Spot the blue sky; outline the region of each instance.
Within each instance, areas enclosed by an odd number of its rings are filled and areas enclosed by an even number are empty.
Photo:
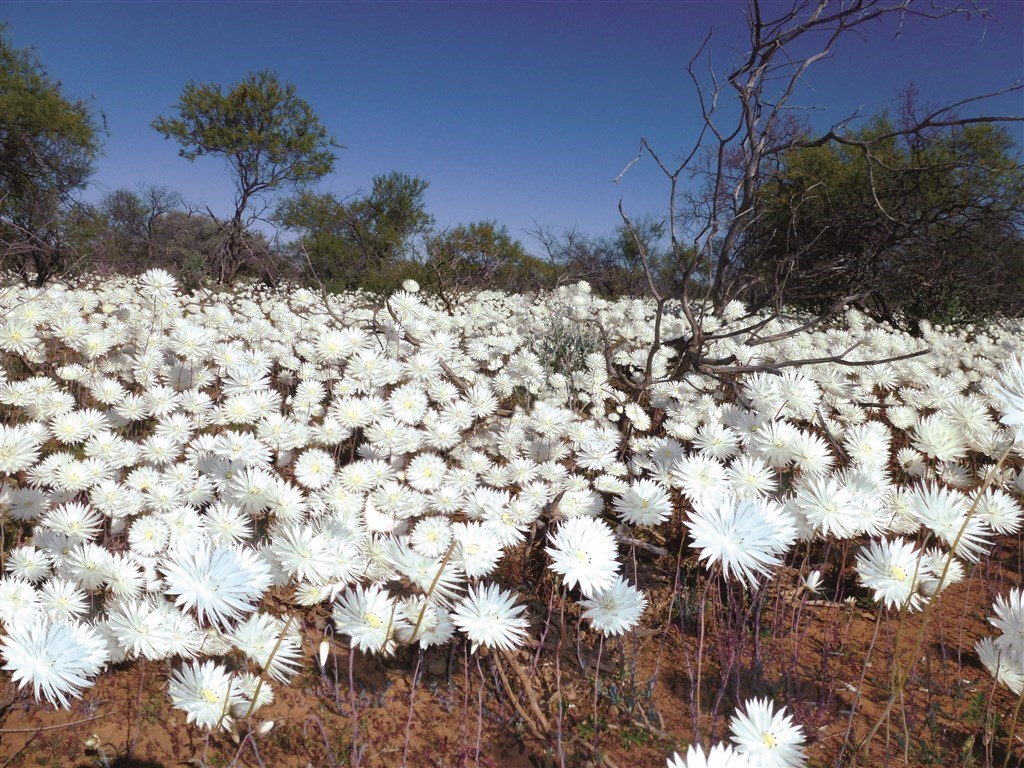
[[[0,18],[16,47],[31,47],[69,95],[88,98],[106,115],[109,132],[88,199],[142,182],[164,184],[221,214],[230,208],[234,188],[223,162],[209,157],[189,163],[149,125],[159,115],[169,115],[187,81],[217,82],[227,87],[249,72],[270,67],[297,87],[341,145],[335,172],[319,186],[342,196],[368,191],[373,177],[396,169],[428,180],[427,207],[441,226],[494,218],[519,238],[536,226],[604,234],[616,227],[618,199],[632,215],[665,215],[669,186],[648,159],[634,166],[619,184],[610,183],[635,155],[642,135],[670,161],[688,148],[700,128],[700,114],[684,67],[710,28],[715,71],[723,72],[743,48],[745,3],[736,0],[647,2],[121,2],[0,0]],[[982,20],[908,21],[897,38],[894,25],[876,25],[839,43],[835,57],[814,67],[793,103],[823,108],[810,114],[819,123],[860,109],[870,114],[892,103],[897,93],[913,80],[928,104],[1002,88],[1024,78],[1024,2],[989,2],[999,24]],[[1021,115],[1024,108],[1020,92],[992,104],[992,112]]]

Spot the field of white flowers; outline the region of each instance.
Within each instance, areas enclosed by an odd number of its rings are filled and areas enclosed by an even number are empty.
[[[1005,765],[1021,760],[1018,719],[1024,687],[1024,597],[1018,579],[995,577],[1001,557],[1019,552],[1024,484],[1024,324],[948,330],[926,327],[918,337],[878,326],[852,311],[831,326],[785,336],[801,319],[774,319],[753,331],[741,305],[704,321],[716,337],[710,354],[759,370],[717,378],[690,373],[668,382],[673,350],[650,352],[654,306],[642,300],[604,301],[582,284],[537,296],[478,293],[451,316],[411,285],[386,299],[250,287],[227,293],[183,292],[165,272],[0,293],[0,510],[3,518],[0,590],[0,764],[110,764],[134,745],[84,740],[81,755],[45,756],[46,735],[97,710],[90,696],[115,670],[139,670],[138,698],[158,679],[157,705],[174,709],[194,735],[181,764],[292,764],[267,758],[289,715],[273,702],[291,688],[327,684],[345,737],[323,736],[318,758],[290,755],[299,764],[434,765],[410,752],[410,738],[431,739],[414,700],[433,696],[423,679],[425,651],[449,660],[449,677],[459,677],[465,765],[504,765],[480,747],[486,700],[496,699],[540,765],[800,766],[904,764]],[[960,588],[955,613],[987,617],[988,634],[945,628],[941,661],[953,660],[980,723],[976,735],[928,762],[918,742],[929,716],[909,700],[936,648],[932,641],[945,591]],[[817,712],[794,675],[807,666],[782,658],[817,633],[828,610],[833,633],[857,610],[873,632]],[[372,752],[382,735],[360,724],[359,666],[407,658],[408,719],[392,753]],[[667,712],[638,714],[633,745],[613,735],[610,719],[652,703],[623,695],[625,678],[642,694],[670,667],[681,674]],[[597,651],[574,672],[592,687],[569,704],[562,671],[544,673],[563,648]],[[880,670],[888,689],[868,702],[866,679]],[[682,334],[687,325],[669,312],[662,336]],[[644,392],[631,387],[650,363],[655,383]],[[48,711],[47,724],[25,727],[27,712]],[[652,665],[629,662],[642,641]],[[777,367],[789,360],[836,361]],[[823,747],[827,727],[841,733]]]

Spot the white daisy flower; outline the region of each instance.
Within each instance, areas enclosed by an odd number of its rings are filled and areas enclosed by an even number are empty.
[[[786,714],[785,707],[776,712],[772,703],[767,698],[747,700],[742,711],[737,712],[730,722],[731,737],[739,753],[747,757],[752,763],[760,768],[801,768],[805,761],[803,744],[805,740],[802,729],[793,723],[791,716]]]
[[[160,515],[151,514],[138,518],[133,521],[129,530],[128,538],[129,548],[138,554],[149,557],[157,555],[162,552],[170,540],[170,527]]]
[[[953,547],[956,554],[971,562],[978,562],[982,554],[990,548],[992,533],[979,516],[972,513],[965,497],[957,491],[933,484],[922,484],[911,489],[907,495],[909,508],[925,527],[929,528],[946,547]]]
[[[781,556],[792,544],[796,537],[796,526],[790,515],[774,503],[759,499],[738,499],[730,495],[714,503],[697,506],[688,519],[691,547],[700,550],[700,559],[711,565],[719,562],[726,577],[736,576],[752,587],[757,587],[757,578],[770,573],[772,568],[781,563]]]
[[[429,516],[419,519],[413,529],[410,536],[410,544],[416,551],[428,558],[437,558],[443,556],[448,550],[453,538],[452,524],[447,518],[440,516]]]
[[[954,461],[965,456],[967,452],[967,446],[966,437],[956,424],[940,414],[936,413],[921,418],[914,426],[912,443],[913,447],[929,457],[941,461]]]
[[[672,468],[673,485],[677,488],[694,504],[714,504],[729,494],[729,484],[727,480],[725,466],[719,461],[711,457],[695,454],[677,461]]]
[[[453,526],[454,537],[457,544],[451,561],[458,564],[469,578],[477,578],[490,574],[496,567],[503,553],[500,541],[495,532],[478,522],[458,523]]]
[[[21,688],[31,685],[36,699],[42,697],[55,706],[68,707],[72,699],[79,698],[83,689],[92,685],[92,678],[99,673],[108,660],[107,644],[92,627],[72,621],[50,621],[41,616],[8,626],[6,633],[0,640],[0,655],[5,661],[3,668],[12,673],[12,680]]]
[[[1015,588],[1010,590],[1008,596],[998,596],[993,605],[994,616],[990,617],[989,622],[1003,634],[995,640],[998,646],[1009,648],[1024,658],[1024,591]]]
[[[667,768],[754,768],[749,760],[743,755],[735,751],[732,746],[719,744],[713,746],[706,755],[700,746],[690,745],[687,750],[685,759],[676,753],[667,760]]]
[[[501,590],[497,584],[473,585],[468,594],[451,614],[453,624],[470,639],[472,653],[480,646],[510,650],[521,645],[525,637],[527,622],[521,615],[526,606],[515,606],[514,595]]]
[[[603,520],[584,516],[577,516],[564,519],[550,537],[551,546],[545,548],[551,558],[550,569],[561,576],[564,584],[571,589],[578,584],[584,597],[592,598],[599,592],[609,589],[613,586],[619,565],[617,547],[613,531]]]
[[[176,605],[190,611],[194,609],[200,622],[210,621],[223,627],[254,610],[272,580],[268,564],[249,549],[205,544],[190,550],[174,550],[164,559],[160,569],[164,574],[167,594],[176,597]]]
[[[338,632],[349,636],[351,646],[364,652],[390,654],[395,650],[395,633],[398,623],[402,621],[402,616],[396,615],[397,604],[389,594],[376,583],[366,588],[359,586],[342,594],[340,599],[333,609],[332,616]]]
[[[272,704],[276,698],[271,683],[259,675],[248,673],[236,675],[234,685],[237,689],[241,700],[231,704],[231,715],[236,718],[243,718],[263,707]],[[257,729],[261,735],[266,734],[273,725],[273,720],[262,724]]]
[[[8,625],[36,617],[41,612],[39,594],[30,582],[18,576],[0,577],[0,623]]]
[[[650,417],[639,404],[631,402],[624,405],[624,414],[638,432],[647,432],[651,427],[652,422]]]
[[[234,675],[213,661],[189,662],[173,672],[168,684],[168,692],[174,707],[185,711],[188,722],[208,730],[218,727],[228,728],[231,724],[231,710],[234,705],[244,703],[245,699],[240,686],[235,683]]]
[[[52,555],[30,545],[13,548],[7,554],[7,561],[4,569],[12,575],[33,583],[37,583],[45,578],[49,574],[53,559]]]
[[[453,636],[455,628],[449,613],[433,601],[421,596],[411,596],[400,601],[399,608],[404,620],[398,625],[397,635],[400,641],[407,644],[417,642],[424,648],[447,643]]]
[[[1016,695],[1021,695],[1024,691],[1024,656],[1011,646],[997,644],[991,637],[985,637],[976,642],[975,649],[981,662],[997,682],[1007,686]]]
[[[1000,421],[1010,429],[1018,448],[1024,447],[1024,358],[1015,354],[1004,362],[997,380],[990,384],[990,391],[1001,414]]]
[[[335,462],[332,455],[322,449],[307,449],[294,464],[295,480],[307,488],[318,489],[328,485],[335,473]]]
[[[672,501],[667,489],[658,483],[644,478],[630,483],[629,488],[611,503],[616,513],[626,524],[652,526],[662,523],[671,517],[673,509]]]
[[[923,603],[922,586],[924,581],[932,575],[925,569],[920,552],[913,543],[899,539],[890,540],[882,539],[873,542],[857,556],[856,565],[859,579],[863,586],[874,591],[874,599],[887,607],[900,609],[905,605],[911,610],[918,610]]]
[[[71,582],[60,578],[56,578],[46,581],[39,589],[39,606],[52,622],[64,620],[80,620],[85,618],[89,610],[89,603],[86,593]]]
[[[230,637],[233,646],[241,651],[251,660],[264,669],[271,678],[284,684],[288,683],[291,678],[303,666],[301,641],[295,621],[290,622],[287,634],[285,630],[286,619],[279,618],[265,613],[259,612],[251,614],[235,628]]]
[[[593,628],[605,635],[619,635],[631,629],[638,624],[639,619],[647,605],[647,599],[642,592],[631,585],[618,575],[610,588],[596,594],[591,598],[580,601],[584,609],[582,616],[591,622]]]
[[[164,613],[151,600],[121,600],[110,607],[105,625],[108,632],[113,635],[120,647],[137,658],[162,659],[170,655],[172,647],[172,640],[171,628]]]

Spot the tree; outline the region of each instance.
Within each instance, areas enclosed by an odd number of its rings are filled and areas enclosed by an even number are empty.
[[[425,180],[398,172],[393,172],[387,175],[374,177],[370,196],[349,206],[349,214],[346,220],[349,236],[356,245],[360,256],[373,268],[394,262],[407,256],[416,236],[424,234],[434,221],[425,208],[425,194],[429,184]]]
[[[682,269],[680,263],[693,256],[688,249],[682,248],[674,255],[663,247],[665,225],[662,220],[649,217],[631,223],[631,227],[619,225],[610,236],[589,236],[574,230],[561,232],[539,229],[529,233],[539,242],[546,256],[545,268],[542,273],[549,277],[548,283],[560,284],[586,279],[596,294],[607,297],[634,296],[649,295],[652,283],[668,290],[673,288]],[[651,276],[648,280],[648,268]]]
[[[107,221],[105,251],[107,260],[120,270],[145,269],[158,265],[160,252],[165,244],[161,237],[165,229],[160,225],[170,213],[183,209],[184,203],[179,194],[162,185],[143,185],[138,192],[127,189],[118,189],[104,196],[100,207]],[[171,265],[160,263],[161,267],[166,268]]]
[[[183,285],[195,287],[202,283],[210,274],[210,265],[215,262],[217,254],[222,252],[224,244],[224,231],[214,220],[191,209],[172,210],[160,217],[155,226],[152,240],[153,246],[152,266],[160,267],[177,274]]]
[[[659,290],[649,264],[644,265],[655,301],[654,336],[645,369],[635,386],[613,369],[608,373],[643,400],[654,383],[653,362],[663,346],[674,352],[669,379],[677,379],[692,371],[719,377],[764,368],[739,364],[734,355],[719,360],[709,355],[709,346],[717,337],[703,322],[708,310],[722,314],[733,299],[746,295],[757,276],[745,270],[746,244],[754,228],[765,213],[765,179],[792,151],[838,144],[860,151],[871,167],[878,167],[885,144],[897,140],[926,141],[936,130],[1023,120],[1020,116],[961,112],[979,109],[987,97],[1023,90],[1020,83],[993,94],[971,97],[912,115],[890,133],[863,137],[850,130],[853,114],[814,134],[793,116],[793,98],[815,64],[832,56],[838,41],[863,32],[873,23],[889,17],[900,23],[910,17],[934,19],[983,13],[971,3],[950,7],[912,3],[908,0],[795,0],[770,18],[760,0],[749,0],[746,18],[748,49],[723,77],[710,65],[707,78],[698,74],[698,60],[703,57],[710,35],[686,67],[702,113],[700,137],[671,165],[643,138],[638,156],[623,172],[646,155],[662,171],[669,185],[667,225],[671,258],[685,267],[672,294]],[[668,339],[662,334],[664,312],[669,299],[679,300],[688,330]],[[832,303],[798,328],[810,328],[824,321],[855,297],[838,295]],[[747,346],[771,342],[778,337],[759,333],[767,321],[758,318],[747,327]],[[772,295],[771,305],[783,307],[787,282],[781,279],[763,289]],[[622,220],[631,233],[637,230],[620,202]],[[696,299],[704,292],[711,296],[711,308]],[[729,330],[731,336],[745,332],[740,328]],[[848,362],[838,357],[830,362],[841,364]],[[810,240],[822,233],[807,233]],[[686,258],[687,248],[696,257]]]
[[[282,201],[272,218],[276,224],[299,235],[297,247],[304,252],[303,261],[307,260],[315,278],[332,290],[347,290],[359,287],[386,290],[394,285],[416,238],[426,233],[432,222],[431,216],[426,212],[424,198],[428,182],[397,171],[375,178],[369,195],[340,200],[331,194],[304,190]]]
[[[654,284],[671,289],[678,273],[685,269],[685,262],[689,254],[684,248],[674,255],[661,247],[665,236],[665,221],[650,216],[633,223],[632,227],[621,225],[617,227],[609,244],[613,262],[609,265],[619,276],[620,285],[613,294],[643,295],[651,290],[646,279],[647,271],[652,275]]]
[[[841,295],[877,319],[896,323],[898,313],[908,320],[924,317],[938,323],[1024,309],[1021,294],[1024,260],[1024,176],[1012,137],[1002,128],[987,124],[959,125],[931,132],[927,137],[899,135],[899,126],[885,113],[874,117],[866,128],[851,135],[854,145],[831,142],[816,147],[794,148],[780,157],[780,165],[761,183],[762,214],[750,229],[741,248],[744,271],[753,277],[751,295],[771,299],[774,285],[784,283],[786,303],[821,313]],[[870,157],[858,145],[871,145]]]
[[[509,289],[517,291],[537,290],[543,286],[550,271],[543,262],[529,254],[518,240],[512,238],[506,226],[499,226],[496,221],[490,220],[458,225],[450,229],[434,233],[426,242],[428,285],[435,290],[449,311],[453,311],[457,294],[470,289]]]
[[[179,155],[191,161],[206,154],[225,158],[233,174],[236,191],[234,214],[227,222],[217,222],[225,231],[224,243],[212,267],[219,281],[230,283],[252,250],[246,243],[245,230],[262,217],[263,209],[253,210],[254,206],[281,189],[315,182],[334,170],[334,149],[340,146],[329,135],[310,105],[298,96],[294,85],[281,82],[275,72],[267,70],[245,77],[225,94],[219,84],[188,83],[176,105],[177,117],[159,117],[151,126],[168,140],[172,138],[182,145]]]
[[[61,219],[74,204],[73,193],[85,185],[100,149],[97,127],[85,101],[71,99],[63,94],[61,84],[51,79],[37,59],[29,51],[16,49],[0,36],[0,258],[21,272],[27,280],[31,271],[40,285],[61,270],[73,256]]]

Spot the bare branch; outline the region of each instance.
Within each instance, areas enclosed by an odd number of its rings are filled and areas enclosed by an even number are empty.
[[[733,374],[762,372],[777,374],[782,368],[797,367],[819,364],[832,364],[850,367],[867,367],[916,358],[931,353],[931,348],[926,349],[891,357],[858,361],[845,360],[842,356],[833,356],[782,361],[777,363],[761,365],[746,365],[722,367],[718,366],[702,366],[702,371],[714,371]],[[848,354],[849,350],[843,354]]]
[[[796,0],[783,8],[765,6],[758,0],[749,0],[746,14],[747,50],[721,80],[708,58],[706,72],[697,70],[710,48],[710,32],[685,67],[701,113],[700,136],[678,165],[669,165],[644,136],[638,152],[614,181],[618,182],[646,153],[669,182],[668,231],[673,255],[680,267],[677,295],[688,332],[663,340],[661,332],[666,295],[653,279],[648,259],[643,259],[647,283],[657,304],[654,333],[641,389],[650,386],[655,356],[665,345],[675,350],[674,377],[692,371],[721,374],[766,369],[708,358],[711,341],[746,335],[748,346],[770,344],[817,327],[848,305],[860,307],[871,296],[870,273],[858,277],[861,284],[837,282],[833,294],[818,304],[814,315],[773,334],[762,335],[767,326],[781,315],[788,291],[806,276],[804,259],[813,247],[827,247],[823,232],[799,232],[795,220],[791,230],[778,228],[767,218],[763,186],[769,175],[787,161],[787,153],[834,144],[861,151],[868,180],[865,191],[879,213],[874,220],[888,223],[894,233],[918,223],[901,221],[902,209],[893,206],[886,173],[900,173],[880,147],[888,142],[916,137],[926,140],[945,129],[1019,122],[1023,117],[999,114],[961,116],[957,112],[1021,90],[1024,84],[958,100],[917,115],[900,126],[871,134],[853,134],[848,127],[861,115],[859,109],[834,122],[823,133],[814,133],[792,113],[805,107],[791,103],[813,69],[834,55],[840,41],[849,36],[866,37],[869,27],[888,17],[894,20],[897,37],[907,19],[988,16],[973,4],[912,3],[908,0]],[[753,317],[743,328],[707,333],[705,327],[708,312],[722,313],[727,303],[739,298],[759,307],[775,307],[766,318]],[[764,231],[773,239],[797,244],[765,273],[750,269],[751,232],[762,238]],[[789,201],[792,210],[832,204],[828,185],[796,192]],[[784,367],[825,362],[848,365],[872,364],[839,357],[787,362]],[[830,280],[842,264],[824,262],[818,269],[820,280]],[[974,168],[981,173],[983,163],[968,158],[963,164],[948,160],[951,169]],[[694,254],[683,263],[680,242],[692,238]],[[627,232],[637,241],[637,231],[619,203],[620,214]],[[695,301],[699,289],[710,301]],[[957,225],[954,217],[947,217],[947,229]],[[707,286],[697,284],[700,275],[707,275]],[[682,199],[688,204],[681,212],[676,206]],[[726,111],[724,97],[731,97]]]

